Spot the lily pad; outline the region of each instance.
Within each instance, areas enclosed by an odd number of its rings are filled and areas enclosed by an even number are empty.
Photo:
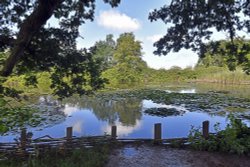
[[[175,108],[149,108],[151,109],[147,109],[143,112],[149,115],[162,117],[175,116],[183,115],[186,112],[184,111],[180,111]]]

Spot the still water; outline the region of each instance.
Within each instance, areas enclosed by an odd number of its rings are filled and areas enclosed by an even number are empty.
[[[40,97],[36,105],[42,110],[47,110],[51,112],[45,116],[53,118],[50,122],[37,127],[31,127],[27,125],[28,132],[33,132],[33,139],[43,136],[48,135],[54,138],[64,137],[66,127],[73,127],[73,136],[88,136],[110,134],[112,124],[113,125],[117,125],[118,138],[153,138],[153,128],[155,123],[162,123],[163,138],[187,137],[192,126],[199,128],[204,120],[210,120],[210,131],[214,131],[213,127],[216,123],[220,123],[220,128],[223,130],[229,121],[227,117],[227,112],[223,110],[228,105],[216,106],[216,109],[223,111],[216,113],[197,107],[190,107],[188,103],[197,100],[192,98],[188,100],[184,94],[190,95],[187,97],[193,97],[197,94],[204,91],[205,88],[202,88],[195,86],[188,87],[170,88],[163,89],[165,93],[171,95],[181,97],[179,94],[183,94],[184,100],[177,103],[173,102],[168,104],[159,102],[148,98],[136,98],[128,96],[129,97],[116,98],[116,96],[112,96],[112,98],[100,99],[92,97],[93,98],[72,98],[60,103],[51,99],[50,97]],[[0,142],[12,141],[20,136],[20,132],[9,132],[0,137]],[[250,114],[250,103],[247,99],[244,105],[244,113]],[[154,111],[158,112],[158,109],[162,109],[162,112],[170,112],[170,114],[155,114],[147,111]],[[244,117],[243,121],[250,127],[250,121]],[[250,92],[242,91],[247,94],[243,99],[248,98]],[[200,99],[204,101],[208,99],[201,95]],[[210,88],[205,91],[212,91],[215,89]],[[231,93],[224,96],[226,97],[233,94]],[[223,101],[219,101],[219,103],[223,103]]]

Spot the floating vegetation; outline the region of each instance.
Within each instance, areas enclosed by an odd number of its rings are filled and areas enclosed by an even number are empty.
[[[107,121],[112,124],[118,119],[123,125],[130,126],[136,125],[138,119],[139,121],[143,114],[160,117],[179,116],[189,112],[209,113],[211,115],[226,117],[230,113],[234,114],[237,118],[250,119],[250,98],[242,98],[229,96],[229,94],[225,92],[221,92],[195,93],[166,92],[166,90],[154,89],[142,89],[140,90],[125,90],[113,92],[100,92],[92,96],[86,96],[82,98],[76,97],[72,97],[61,102],[45,97],[41,98],[40,103],[41,104],[31,105],[27,108],[10,110],[0,109],[0,132],[5,135],[12,132],[19,131],[21,127],[38,127],[42,129],[46,127],[52,126],[58,123],[65,121],[69,115],[64,111],[66,105],[74,106],[85,109],[92,110],[98,120]],[[143,104],[146,100],[150,101],[147,107],[142,108]],[[0,103],[2,105],[6,102],[2,100]]]
[[[225,111],[234,112],[245,112],[249,109],[246,108],[238,107],[227,106],[229,107],[224,108],[227,110]]]
[[[173,105],[178,106],[183,105],[188,111],[193,112],[206,112],[215,115],[220,115],[226,113],[235,112],[236,114],[239,112],[244,112],[248,115],[249,113],[246,111],[250,111],[250,98],[243,98],[228,96],[229,92],[219,91],[211,91],[207,93],[187,93],[167,92],[163,90],[141,89],[143,90],[121,91],[113,93],[97,94],[96,97],[98,100],[109,99],[121,100],[125,98],[132,98],[144,100],[151,100],[155,103],[169,105]],[[152,108],[147,110],[147,114],[152,113],[152,114],[165,115],[166,112],[170,112],[170,110],[174,110],[176,109],[160,108],[162,109],[156,108]]]
[[[24,107],[23,106],[17,107],[8,107],[7,108],[5,104],[0,107],[0,134],[3,135],[7,135],[7,133],[13,133],[20,131],[20,129],[30,127],[46,127],[52,125],[53,125],[57,122],[62,122],[65,118],[65,116],[63,112],[61,112],[57,105],[52,106],[48,106],[43,104],[35,105],[31,105]]]
[[[175,109],[177,108],[149,108],[151,109],[147,109],[143,112],[145,113],[152,116],[166,117],[171,116],[179,116],[184,114],[185,112],[186,111],[182,111]]]
[[[21,127],[23,127],[27,125],[32,126],[36,126],[43,120],[39,116],[35,114],[36,112],[33,108],[27,107],[19,107],[17,108],[0,108],[0,134],[3,134],[9,131],[16,131]]]

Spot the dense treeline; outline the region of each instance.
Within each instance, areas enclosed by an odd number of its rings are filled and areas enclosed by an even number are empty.
[[[188,81],[198,81],[211,82],[224,83],[239,84],[249,82],[250,77],[243,73],[242,69],[249,68],[250,62],[250,42],[240,39],[237,40],[238,52],[237,57],[230,57],[230,50],[227,48],[230,43],[228,41],[224,40],[216,42],[211,42],[207,44],[207,48],[200,58],[196,67],[191,69],[191,67],[183,69],[179,67],[175,66],[168,70],[162,69],[157,70],[148,67],[146,63],[142,58],[142,49],[141,42],[137,41],[133,33],[122,33],[116,41],[111,34],[107,35],[105,40],[97,41],[94,46],[90,49],[92,52],[92,63],[98,65],[101,73],[101,77],[106,81],[105,88],[111,89],[114,88],[127,88],[140,87],[152,85],[163,85],[169,83],[180,83]],[[4,84],[4,86],[26,92],[27,93],[46,93],[50,94],[53,92],[51,76],[50,72],[40,72],[36,74],[37,84],[27,86],[27,75],[11,76]],[[4,61],[8,52],[4,53],[2,51],[0,60]],[[84,85],[86,89],[89,85]],[[63,81],[67,82],[66,77]],[[235,71],[229,71],[228,68],[232,70]]]
[[[250,72],[250,40],[245,40],[242,38],[237,38],[234,42],[235,52],[236,53],[232,54],[231,47],[231,41],[227,40],[214,41],[207,43],[204,52],[200,55],[200,59],[198,65],[199,66],[203,66],[207,67],[212,66],[224,67],[228,66],[228,67],[231,71],[235,71],[237,67],[238,67],[242,68],[248,75]]]
[[[35,84],[37,79],[34,74],[38,73],[49,72],[54,94],[63,97],[68,97],[75,93],[80,95],[87,94],[103,87],[105,81],[100,78],[100,72],[106,68],[113,69],[103,64],[105,68],[99,69],[98,61],[92,62],[92,50],[83,49],[79,51],[76,47],[76,40],[79,36],[79,27],[84,24],[87,20],[94,20],[96,1],[94,0],[88,1],[76,0],[73,4],[71,0],[50,0],[46,1],[28,0],[23,0],[19,1],[13,0],[5,1],[0,1],[1,8],[0,13],[0,51],[4,51],[8,49],[9,53],[0,69],[0,95],[15,94],[15,91],[2,86],[7,77],[13,74],[24,75],[29,84]],[[183,48],[192,50],[202,54],[207,47],[204,41],[209,40],[213,33],[210,29],[214,28],[219,32],[223,31],[227,33],[231,43],[227,46],[228,52],[227,66],[233,71],[241,60],[245,59],[242,65],[245,72],[249,74],[250,68],[249,55],[241,59],[237,60],[238,50],[244,48],[239,48],[236,42],[238,34],[237,33],[241,31],[250,32],[250,15],[249,0],[245,0],[227,1],[223,0],[213,1],[186,1],[172,0],[159,9],[155,9],[149,13],[149,20],[152,21],[160,20],[167,24],[166,33],[160,40],[155,43],[156,49],[155,54],[160,55],[165,55],[172,51],[177,52]],[[128,72],[134,72],[139,76],[133,75],[125,75],[126,79],[120,80],[118,75],[116,80],[110,82],[110,84],[115,83],[114,86],[118,86],[140,82],[142,72],[132,69],[122,63],[115,64],[114,72],[128,70]],[[56,27],[46,26],[47,21],[52,18],[57,20],[60,26]],[[103,0],[103,2],[109,4],[113,7],[117,7],[122,0]]]

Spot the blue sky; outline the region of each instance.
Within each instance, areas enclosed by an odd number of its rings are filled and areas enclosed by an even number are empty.
[[[159,8],[169,1],[163,0],[159,0],[155,1],[149,0],[122,0],[120,4],[117,8],[111,8],[109,4],[104,4],[102,0],[97,0],[96,8],[95,13],[95,20],[92,22],[88,21],[84,25],[80,27],[80,35],[85,39],[78,39],[78,48],[89,47],[94,45],[96,41],[104,40],[107,34],[113,34],[116,39],[121,33],[128,32],[133,32],[138,40],[142,42],[143,52],[143,59],[147,62],[148,66],[158,69],[160,68],[164,68],[168,69],[172,66],[179,66],[181,67],[194,66],[198,60],[198,56],[194,53],[190,51],[183,50],[177,53],[171,53],[166,56],[157,56],[153,54],[154,49],[153,43],[163,35],[166,33],[167,26],[163,22],[159,21],[151,23],[148,19],[149,11],[150,11],[156,8]]]

